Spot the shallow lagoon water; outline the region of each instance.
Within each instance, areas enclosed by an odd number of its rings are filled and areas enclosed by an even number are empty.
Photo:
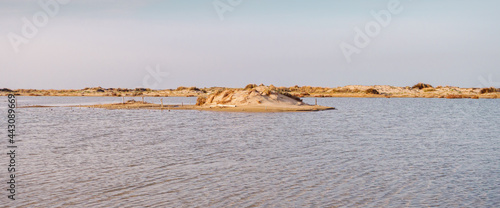
[[[320,98],[318,104],[337,107],[335,111],[279,113],[238,113],[193,111],[113,110],[82,108],[17,108],[17,123],[19,160],[18,199],[14,202],[7,201],[4,191],[0,207],[145,207],[339,207],[417,207],[430,206],[453,207],[500,207],[500,117],[499,100],[479,100],[355,98]],[[121,102],[121,98],[85,97],[19,97],[18,102],[23,105],[61,105]],[[165,103],[194,103],[197,98],[164,98]],[[0,114],[6,118],[6,97],[0,97]],[[145,98],[149,102],[158,102],[160,98]],[[314,98],[307,98],[305,102],[314,103]],[[0,124],[5,127],[7,119],[2,119]]]

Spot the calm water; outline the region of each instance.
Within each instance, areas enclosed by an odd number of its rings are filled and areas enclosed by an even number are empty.
[[[500,100],[394,99],[318,98],[319,104],[338,107],[336,111],[293,113],[235,113],[188,111],[113,110],[78,108],[44,108],[18,109],[18,194],[15,203],[8,201],[4,189],[1,193],[1,207],[149,207],[413,207],[500,207]],[[78,97],[74,98],[54,97],[19,97],[17,101],[24,105],[45,104],[78,104],[120,102],[122,98]],[[164,98],[165,103],[194,103],[197,98]],[[6,118],[5,97],[0,97],[1,118]],[[5,151],[6,138],[2,140],[1,152]],[[5,182],[7,171],[2,167],[2,178]],[[6,157],[2,157],[2,166],[6,166]],[[5,127],[6,119],[1,119],[1,125]],[[305,99],[311,104],[315,99]],[[160,98],[151,98],[154,103]]]

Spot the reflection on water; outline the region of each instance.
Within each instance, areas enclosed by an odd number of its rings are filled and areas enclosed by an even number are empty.
[[[19,199],[15,203],[22,207],[246,207],[254,206],[305,207],[413,207],[434,206],[457,207],[498,207],[500,202],[500,170],[499,131],[500,113],[498,100],[393,99],[319,98],[319,104],[337,107],[336,111],[293,113],[235,113],[188,111],[110,110],[81,108],[50,108],[18,109],[19,157]],[[50,97],[20,97],[18,102],[38,104],[72,104],[80,102],[120,102],[122,98],[72,98]],[[192,103],[194,98],[176,98],[179,102]],[[2,204],[15,205],[3,198]],[[310,104],[315,99],[306,99]]]

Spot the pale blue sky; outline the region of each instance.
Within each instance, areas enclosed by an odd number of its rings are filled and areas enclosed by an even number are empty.
[[[224,13],[222,22],[211,0],[173,0],[169,1],[151,0],[74,0],[65,5],[60,5],[59,12],[48,20],[27,43],[20,44],[16,53],[8,34],[16,34],[22,37],[23,17],[31,21],[34,15],[44,11],[35,0],[5,0],[0,2],[0,88],[34,88],[51,89],[80,88],[96,86],[109,87],[137,87],[154,84],[155,88],[174,88],[180,85],[206,87],[217,86],[242,87],[249,83],[273,84],[279,86],[305,85],[334,87],[352,84],[370,85],[381,84],[404,86],[422,82],[438,85],[450,85],[466,87],[497,85],[500,81],[500,28],[497,22],[500,18],[500,1],[420,0],[399,0],[403,11],[393,15],[390,23],[379,32],[359,54],[353,54],[349,64],[339,46],[343,42],[354,45],[355,27],[363,29],[367,23],[376,20],[369,12],[387,10],[390,0],[337,1],[329,0],[242,0],[241,4],[232,7],[233,11]],[[158,65],[168,75],[154,80],[146,67],[154,68]],[[489,76],[490,82],[480,81]],[[219,0],[228,5],[227,0]]]

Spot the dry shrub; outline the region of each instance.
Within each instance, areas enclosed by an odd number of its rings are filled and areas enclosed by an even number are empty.
[[[296,85],[292,87],[290,87],[288,88],[288,92],[294,92],[295,91],[296,92],[297,90],[298,92],[301,87],[297,85]]]
[[[310,86],[303,86],[300,88],[300,92],[312,92],[313,90],[314,89]]]
[[[255,84],[249,84],[245,86],[244,90],[247,90],[252,89],[258,86]]]
[[[116,91],[121,92],[129,92],[130,90],[126,88],[117,88]]]
[[[425,92],[429,92],[436,91],[436,89],[432,88],[424,88],[423,91]]]
[[[181,86],[177,88],[176,91],[179,91],[189,89],[187,87]]]
[[[271,95],[271,90],[269,89],[265,89],[263,93],[263,94],[267,96]]]
[[[135,88],[135,91],[139,91],[142,92],[147,91],[151,91],[151,89],[147,88]]]
[[[200,91],[200,89],[196,87],[189,87],[188,90],[193,91]]]
[[[500,92],[500,89],[494,88],[495,87],[491,87],[489,88],[482,88],[479,93],[482,94],[497,92]]]
[[[380,94],[377,90],[373,88],[368,88],[370,89],[365,90],[365,93],[370,94],[378,94],[376,95]]]
[[[311,95],[310,94],[306,92],[301,92],[298,97],[303,97]]]
[[[4,89],[0,89],[0,92],[13,92],[13,90],[6,88],[2,88]]]
[[[285,96],[289,97],[297,101],[302,102],[302,99],[299,97],[298,97],[286,92],[281,92],[283,93],[279,93]]]
[[[278,87],[278,91],[281,92],[290,92],[290,89],[286,87]]]
[[[207,97],[201,96],[197,98],[196,105],[199,106],[200,106],[206,103],[207,99]]]
[[[433,86],[429,84],[421,83],[419,83],[415,85],[411,88],[413,89],[418,88],[418,89],[429,88],[433,88]]]

